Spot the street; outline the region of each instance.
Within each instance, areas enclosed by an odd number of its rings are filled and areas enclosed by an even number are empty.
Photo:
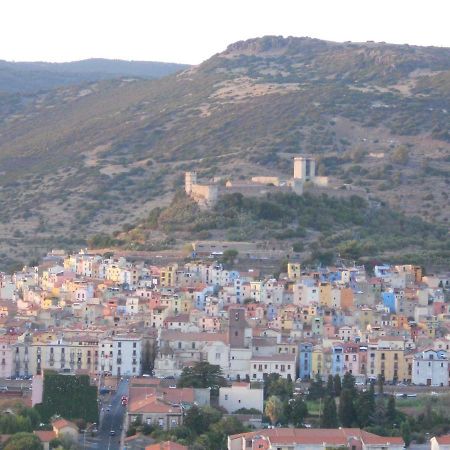
[[[124,415],[126,408],[121,403],[121,398],[123,395],[128,396],[128,381],[125,379],[119,382],[116,393],[111,396],[107,395],[99,396],[102,401],[101,405],[98,430],[97,434],[93,438],[88,431],[85,437],[81,436],[83,447],[88,450],[119,450],[121,436],[123,429]],[[115,436],[111,436],[110,431],[115,431]]]

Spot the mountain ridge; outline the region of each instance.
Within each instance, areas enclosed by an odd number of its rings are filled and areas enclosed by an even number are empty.
[[[0,92],[9,93],[19,92],[24,93],[30,93],[71,85],[129,76],[143,78],[159,78],[184,69],[190,66],[183,64],[148,61],[129,61],[117,59],[113,60],[104,58],[91,58],[85,60],[57,63],[37,61],[33,62],[15,62],[0,60]]]

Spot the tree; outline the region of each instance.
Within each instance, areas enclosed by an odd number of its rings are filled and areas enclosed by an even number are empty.
[[[340,396],[342,387],[341,380],[341,378],[339,374],[336,374],[334,377],[334,388],[335,394],[336,396]]]
[[[353,403],[354,395],[351,389],[344,388],[341,393],[340,397],[339,406],[339,419],[343,426],[348,428],[351,427],[356,420],[355,413],[355,408]]]
[[[407,163],[409,159],[409,155],[408,151],[406,147],[402,145],[402,146],[397,147],[392,154],[391,159],[392,162],[398,164],[405,164]]]
[[[320,424],[321,428],[338,428],[338,420],[335,400],[333,397],[327,396],[324,401],[324,406]]]
[[[60,438],[60,443],[63,450],[80,450],[80,446],[78,444],[77,440],[72,436],[66,433]]]
[[[383,397],[379,396],[377,400],[375,406],[374,412],[372,416],[371,417],[371,421],[376,428],[377,426],[377,431],[380,433],[384,433],[384,430],[387,422],[386,411],[385,403]]]
[[[373,413],[375,407],[375,403],[374,388],[372,383],[369,389],[359,394],[355,402],[355,411],[358,423],[360,427],[368,427],[371,423],[371,417]]]
[[[379,397],[380,396],[382,397],[384,393],[384,380],[385,382],[383,375],[379,374],[377,378],[377,383]]]
[[[411,442],[411,429],[410,424],[408,420],[405,420],[401,425],[401,434],[405,443],[405,446],[408,447]]]
[[[184,420],[184,426],[196,433],[198,436],[204,432],[209,428],[211,424],[218,422],[221,418],[222,415],[221,412],[214,408],[205,406],[205,407],[200,408],[195,405],[187,411]]]
[[[327,381],[326,390],[327,395],[331,396],[335,396],[334,379],[333,375],[330,374],[328,377]]]
[[[146,339],[143,344],[142,359],[142,367],[143,373],[151,374],[154,367],[154,361],[156,356],[157,350],[157,345],[156,340],[152,339]]]
[[[206,362],[196,362],[193,367],[185,367],[177,383],[178,387],[210,388],[212,394],[218,394],[218,388],[226,385],[227,384],[219,365],[213,365]]]
[[[234,249],[228,249],[224,251],[222,257],[220,258],[220,262],[227,265],[232,265],[237,257],[238,255],[238,251]]]
[[[65,375],[59,374],[53,371],[45,371],[44,376],[44,384],[43,403],[36,406],[41,417],[44,422],[48,421],[53,415],[59,415],[71,420],[78,419],[83,419],[89,423],[98,422],[97,387],[91,385],[89,376],[85,375]]]
[[[267,376],[264,381],[265,398],[269,398],[269,397],[274,395],[280,398],[281,401],[286,401],[293,397],[293,384],[291,380],[286,379],[282,378],[279,374],[272,373]]]
[[[212,444],[210,448],[215,449],[219,448],[222,449],[227,449],[227,440],[228,436],[246,431],[245,426],[236,417],[230,416],[232,417],[224,417],[219,421],[211,425],[210,429],[207,433],[208,439]]]
[[[325,394],[325,390],[323,385],[323,381],[320,375],[321,374],[316,374],[316,376],[313,382],[311,382],[309,389],[308,398],[312,400],[316,400],[320,398],[323,398]]]
[[[343,378],[342,383],[342,390],[346,389],[350,391],[354,395],[356,394],[355,379],[353,375],[348,372],[346,372]]]
[[[35,435],[31,433],[21,432],[15,434],[8,439],[3,448],[3,450],[43,450],[43,446],[39,438]]]
[[[391,395],[388,399],[387,407],[387,411],[386,411],[388,423],[392,425],[396,422],[397,414],[395,397]]]
[[[298,395],[297,397],[288,401],[285,413],[288,422],[294,425],[294,427],[301,427],[304,421],[304,419],[308,414],[307,404],[301,399]]]
[[[270,420],[272,425],[276,425],[276,424],[283,413],[283,404],[279,397],[275,396],[271,396],[267,401],[265,407],[265,414]]]

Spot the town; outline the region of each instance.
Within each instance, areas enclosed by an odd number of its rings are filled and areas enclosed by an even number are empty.
[[[49,385],[72,377],[89,380],[95,410],[91,415],[66,417],[60,412],[51,416],[47,429],[34,428],[34,434],[47,446],[66,435],[88,448],[167,449],[187,449],[193,439],[219,424],[230,432],[217,447],[195,445],[188,448],[275,449],[351,448],[356,449],[400,449],[410,444],[413,433],[407,414],[401,411],[401,403],[424,402],[445,396],[445,387],[449,387],[450,272],[427,274],[417,265],[376,264],[370,271],[363,266],[341,264],[335,267],[303,267],[300,261],[287,263],[277,278],[256,268],[236,269],[239,252],[230,248],[212,259],[191,257],[164,266],[81,250],[73,255],[54,249],[37,265],[12,274],[1,274],[1,320],[0,401],[7,406],[14,400],[47,411]],[[435,450],[447,448],[449,419],[438,436],[423,433]],[[362,418],[363,399],[372,396],[374,411]],[[352,391],[349,413],[344,411],[345,394]],[[384,436],[365,430],[369,426],[374,430],[390,429]],[[167,447],[160,447],[158,441],[169,436]],[[189,437],[176,430],[191,428]],[[393,423],[382,422],[391,412]],[[98,447],[98,442],[108,442],[108,447]],[[438,414],[429,406],[428,414]],[[208,430],[206,414],[212,424]],[[80,427],[75,419],[84,419]],[[336,413],[336,397],[340,408]]]

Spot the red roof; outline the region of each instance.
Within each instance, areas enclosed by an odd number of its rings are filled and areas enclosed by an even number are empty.
[[[403,439],[398,437],[384,437],[369,433],[358,428],[319,429],[304,429],[282,428],[277,428],[273,429],[266,429],[245,433],[230,436],[230,440],[239,439],[243,437],[247,439],[257,436],[264,436],[271,440],[272,445],[289,445],[295,443],[309,444],[312,445],[325,444],[333,446],[343,445],[347,445],[349,438],[356,438],[367,444],[377,444],[382,445],[393,444],[404,445]]]
[[[163,442],[155,444],[145,447],[145,450],[188,450],[188,447],[185,446],[171,441],[165,441],[167,442]]]
[[[43,442],[49,442],[57,437],[55,432],[53,431],[33,431],[34,434]]]
[[[435,437],[436,441],[441,445],[450,445],[450,434],[446,434],[448,435],[444,435],[437,437]]]
[[[58,430],[66,427],[70,427],[75,429],[78,430],[78,428],[74,423],[62,418],[55,420],[52,424],[54,428],[58,429]]]

